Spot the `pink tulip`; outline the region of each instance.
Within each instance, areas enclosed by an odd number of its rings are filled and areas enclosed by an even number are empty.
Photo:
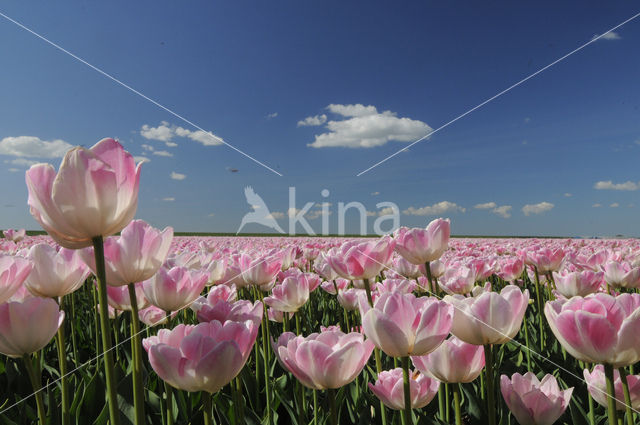
[[[243,253],[239,259],[239,263],[242,274],[242,277],[247,285],[254,285],[259,286],[264,290],[270,290],[275,280],[276,276],[281,269],[282,261],[279,256],[269,256],[257,253]]]
[[[79,251],[69,250],[62,247],[59,251],[47,244],[38,244],[31,247],[29,251],[29,258],[33,264],[33,269],[27,278],[24,283],[30,292],[39,297],[52,298],[62,297],[73,292],[81,287],[90,273],[89,269],[80,258]]]
[[[150,303],[166,311],[176,311],[185,307],[195,300],[200,294],[206,285],[208,278],[207,272],[190,270],[184,267],[174,267],[169,270],[162,266],[153,277],[143,282],[143,290],[146,297]]]
[[[142,309],[138,311],[138,316],[140,321],[151,327],[161,324],[167,323],[167,317],[165,311],[157,307],[152,305]],[[174,312],[173,315],[175,316],[178,312]]]
[[[501,391],[504,399],[510,411],[521,425],[551,425],[557,421],[567,408],[570,402],[573,388],[561,391],[555,378],[548,373],[540,382],[532,372],[528,372],[524,375],[513,374],[511,380],[505,375],[501,375]]]
[[[338,330],[329,330],[319,333],[313,333],[307,337],[297,336],[290,332],[283,333],[273,345],[274,351],[281,365],[295,376],[306,387],[319,390],[339,388],[353,381],[362,370],[374,349],[374,345],[361,334],[354,332],[345,334]]]
[[[605,374],[603,365],[600,364],[595,366],[591,373],[588,369],[584,369],[583,374],[588,386],[588,391],[596,402],[604,407],[608,407],[608,392],[606,386]],[[640,409],[640,375],[627,375],[626,379],[629,389],[631,403],[631,407],[636,410]],[[614,368],[614,384],[616,409],[623,412],[626,408],[624,401],[623,387],[619,371]]]
[[[233,302],[229,302],[222,300],[206,299],[206,303],[201,303],[197,307],[195,301],[192,307],[196,313],[198,321],[203,322],[207,322],[217,320],[223,323],[228,320],[235,321],[241,321],[252,320],[259,326],[263,316],[263,306],[261,302],[257,301],[253,303],[247,300],[240,300]]]
[[[394,357],[403,357],[413,355],[424,355],[436,349],[444,340],[450,332],[453,318],[453,307],[444,302],[431,297],[424,297],[416,298],[413,294],[387,293],[381,294],[372,307],[367,310],[366,304],[361,303],[362,313],[362,322],[365,334],[378,347],[388,355]]]
[[[636,288],[640,286],[640,267],[632,267],[629,263],[623,262],[615,262],[611,261],[606,263],[602,267],[604,274],[604,279],[608,285],[614,288]]]
[[[426,229],[412,228],[413,229],[402,228],[398,229],[394,236],[396,243],[395,249],[400,255],[413,264],[420,265],[433,261],[438,260],[447,249],[450,235],[450,223],[449,219],[443,219],[439,218],[430,222]]]
[[[512,339],[518,332],[528,305],[529,295],[527,289],[523,292],[516,286],[508,285],[499,294],[494,292],[482,292],[472,297],[465,297],[458,295],[444,297],[445,301],[453,305],[455,309],[451,333],[465,342],[476,345],[493,344],[502,344]]]
[[[399,277],[409,278],[416,279],[424,274],[424,265],[420,266],[412,263],[400,256],[397,256],[393,261],[393,269]],[[388,273],[386,277],[389,277]]]
[[[375,285],[375,290],[380,294],[387,292],[396,292],[405,294],[408,293],[412,293],[416,289],[417,285],[415,280],[410,280],[405,278],[401,278],[395,279],[388,278],[380,282]]]
[[[525,266],[522,258],[514,257],[513,258],[505,259],[499,262],[499,267],[498,276],[502,279],[508,282],[511,282],[519,278],[522,274]]]
[[[445,273],[443,278],[438,281],[439,286],[448,294],[460,294],[462,295],[470,293],[475,285],[476,279],[476,275],[473,270],[465,266],[461,265],[448,269]]]
[[[310,288],[309,290],[310,281],[303,273],[296,277],[286,277],[282,283],[275,286],[272,290],[272,295],[264,298],[265,304],[277,310],[284,312],[295,312],[305,304],[309,298]]]
[[[8,229],[4,231],[3,230],[3,234],[5,238],[5,239],[10,240],[16,243],[21,241],[25,238],[26,234],[26,233],[25,229],[16,230],[12,229]]]
[[[550,272],[559,270],[562,264],[562,260],[564,259],[565,253],[561,248],[554,249],[546,248],[542,248],[530,254],[529,255],[530,262],[535,266],[536,266],[539,273],[544,274]]]
[[[257,328],[253,321],[239,322],[228,321],[223,324],[217,321],[211,321],[194,326],[181,324],[172,330],[161,329],[156,336],[143,339],[143,346],[148,353],[151,366],[160,378],[176,388],[188,391],[204,391],[215,393],[237,376],[250,355],[257,333]]]
[[[109,306],[119,311],[131,311],[132,308],[129,294],[127,286],[120,286],[116,287],[112,286],[107,286],[107,299]],[[149,301],[145,296],[142,283],[138,283],[134,285],[137,305],[139,311],[145,308],[149,305]]]
[[[32,262],[22,257],[0,254],[0,303],[4,303],[20,288],[31,272],[33,267]]]
[[[424,373],[434,377],[442,382],[451,383],[466,383],[471,382],[477,378],[482,371],[485,365],[484,351],[483,346],[470,344],[462,341],[454,336],[446,340],[433,352],[425,356],[412,356],[411,358],[413,363],[417,369]]]
[[[16,358],[38,351],[47,345],[55,335],[65,316],[64,311],[60,311],[57,303],[50,298],[30,297],[21,302],[7,302],[0,305],[0,353]]]
[[[320,286],[326,292],[332,295],[337,295],[336,287],[338,291],[342,291],[347,289],[350,283],[349,279],[338,278],[333,281],[322,282]]]
[[[51,164],[35,164],[26,173],[26,179],[29,195],[28,202],[32,215],[58,244],[66,248],[75,249],[91,246],[93,237],[113,235],[123,229],[134,217],[137,207],[140,172],[140,164],[136,167],[134,159],[116,140],[106,138],[100,141],[90,149],[78,147],[67,152],[57,174]]]
[[[132,283],[138,283],[151,278],[163,264],[167,256],[173,236],[173,228],[167,227],[161,232],[142,220],[134,220],[123,229],[119,237],[109,237],[104,240],[104,247],[107,284],[113,286],[123,286]],[[95,258],[92,246],[91,247],[81,251],[82,258],[95,274]]]
[[[404,403],[403,372],[402,368],[397,368],[389,371],[383,371],[379,373],[375,384],[371,383],[368,384],[370,390],[389,408],[395,410],[404,410]],[[440,382],[419,373],[414,373],[410,371],[410,379],[411,407],[415,409],[422,408],[429,404],[438,392]]]
[[[390,237],[386,236],[379,239],[367,242],[345,242],[340,248],[326,258],[336,272],[342,277],[349,280],[362,279],[371,279],[378,275],[391,261],[392,256],[395,243]]]
[[[365,290],[354,288],[349,288],[351,289],[342,290],[338,292],[337,299],[338,303],[347,311],[353,311],[358,309],[359,299],[361,296],[366,298]]]
[[[595,273],[588,270],[580,272],[553,272],[553,276],[557,291],[565,297],[570,298],[574,296],[581,296],[583,297],[598,291],[601,286],[603,279],[603,272]]]
[[[575,358],[582,361],[594,363],[606,363],[612,365],[616,368],[633,364],[640,360],[640,346],[637,342],[637,337],[640,333],[640,294],[623,294],[616,297],[602,293],[598,293],[584,298],[576,296],[566,301],[550,301],[546,303],[544,311],[551,330],[564,348]]]

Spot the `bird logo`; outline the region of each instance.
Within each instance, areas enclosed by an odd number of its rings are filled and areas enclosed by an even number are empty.
[[[255,192],[251,186],[246,186],[244,191],[247,202],[253,209],[253,211],[246,214],[243,217],[239,228],[236,233],[236,235],[240,232],[245,225],[251,223],[257,223],[275,230],[281,233],[285,233],[270,212],[262,198],[257,194]]]

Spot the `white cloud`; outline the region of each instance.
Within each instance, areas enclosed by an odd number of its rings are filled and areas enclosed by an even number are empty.
[[[278,116],[278,112],[273,112],[275,113],[271,113],[266,116],[267,119],[272,119],[277,117]]]
[[[511,212],[512,206],[508,205],[502,205],[504,206],[500,206],[493,209],[492,212],[493,213],[500,216],[504,218],[510,218],[511,216]]]
[[[144,156],[134,156],[134,161],[137,163],[145,162],[149,162],[152,161],[148,158]]]
[[[376,211],[366,211],[366,216],[377,216],[378,214],[378,212]]]
[[[399,118],[396,113],[389,111],[378,112],[374,105],[365,106],[361,104],[351,105],[343,105],[331,104],[327,108],[330,112],[340,115],[343,119],[327,121],[326,127],[329,131],[315,136],[314,142],[307,145],[315,148],[332,147],[367,148],[381,146],[391,141],[408,142],[416,140],[433,131],[425,122],[404,117]]]
[[[627,181],[623,183],[614,183],[610,180],[606,181],[599,181],[594,184],[594,189],[603,190],[609,190],[630,191],[634,191],[640,189],[640,185],[637,183],[631,181]]]
[[[412,206],[402,211],[404,215],[424,216],[439,215],[449,211],[456,211],[465,212],[466,209],[454,203],[447,201],[441,201],[441,202],[434,204],[430,206],[426,206],[418,208]]]
[[[528,204],[523,207],[522,210],[526,217],[532,214],[540,214],[550,210],[554,207],[554,204],[545,201],[537,204]]]
[[[141,147],[146,151],[152,152],[154,151],[154,147],[150,145],[146,144],[142,144]]]
[[[610,31],[606,33],[599,39],[602,40],[616,40],[621,39],[621,38],[618,33],[617,33],[613,31]],[[599,35],[597,34],[592,37],[592,40],[598,37]]]
[[[216,215],[214,213],[210,213],[209,215],[208,213],[208,217],[213,217]]]
[[[619,207],[619,203],[615,202],[611,204],[610,203],[610,208],[617,208]]]
[[[276,219],[281,219],[285,217],[285,215],[283,212],[279,212],[275,211],[273,212],[272,212],[266,217],[268,218],[270,217]]]
[[[0,140],[0,155],[7,155],[21,157],[48,158],[59,158],[64,156],[66,152],[73,148],[74,146],[60,139],[49,141],[43,140],[34,136],[19,136],[15,137],[6,137]]]
[[[476,209],[491,209],[496,208],[497,204],[494,202],[489,202],[487,203],[477,204],[473,207]]]
[[[20,169],[16,168],[9,168],[8,171],[13,172],[17,172],[21,171]]]
[[[167,157],[172,157],[175,155],[167,151],[163,150],[161,151],[154,151],[153,154],[154,155],[162,156]]]
[[[183,180],[187,177],[186,176],[185,174],[178,173],[174,171],[172,171],[170,175],[171,179],[178,180]]]
[[[324,124],[327,120],[327,116],[324,114],[319,114],[321,115],[309,116],[307,117],[303,120],[298,121],[297,125],[298,127],[305,126],[318,126]]]
[[[564,197],[572,197],[572,194],[567,192],[568,193],[564,193]]]
[[[603,206],[599,203],[596,203],[591,206],[594,208],[599,208]]]
[[[178,145],[173,140],[174,137],[181,137],[190,139],[198,142],[206,146],[222,145],[223,143],[222,139],[211,132],[207,132],[200,130],[193,131],[178,126],[172,125],[165,121],[162,121],[158,127],[152,127],[146,124],[143,125],[141,129],[140,134],[147,139],[165,142],[168,147],[174,147]]]
[[[24,166],[29,167],[38,163],[40,163],[40,161],[29,160],[24,158],[16,158],[12,160],[6,160],[3,162],[7,163],[20,166]]]
[[[166,198],[162,198],[162,200],[167,202],[171,202],[175,201],[175,198],[173,197],[164,197]]]
[[[377,192],[372,192],[371,194],[372,196],[376,196],[380,194],[380,192],[376,191]]]
[[[163,120],[158,127],[152,127],[146,124],[142,126],[140,133],[143,137],[149,140],[155,140],[165,142],[170,142],[173,136],[174,136],[174,132],[169,123]]]

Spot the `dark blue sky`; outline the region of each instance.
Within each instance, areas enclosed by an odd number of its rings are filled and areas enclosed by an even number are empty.
[[[639,12],[640,7],[632,2],[384,2],[369,1],[275,2],[96,2],[77,1],[61,3],[1,2],[0,12],[21,23],[281,173],[277,175],[223,145],[210,145],[213,139],[0,16],[0,117],[0,182],[4,199],[0,209],[2,227],[39,228],[28,213],[24,172],[31,162],[49,161],[57,166],[68,144],[91,146],[103,137],[117,137],[133,155],[150,159],[143,169],[138,217],[157,225],[192,231],[235,231],[249,209],[242,189],[251,185],[286,229],[289,186],[296,186],[297,209],[307,202],[331,202],[330,231],[337,231],[337,203],[361,201],[369,212],[369,231],[379,202],[394,202],[401,208],[401,225],[424,226],[436,216],[451,217],[453,233],[499,235],[638,235],[640,127],[640,18],[634,20],[395,157],[357,178],[360,172],[520,80]],[[355,213],[347,218],[347,232],[359,230]],[[311,214],[308,222],[320,231],[321,216]],[[268,230],[258,225],[248,225],[246,231]],[[298,125],[309,116],[316,125]]]

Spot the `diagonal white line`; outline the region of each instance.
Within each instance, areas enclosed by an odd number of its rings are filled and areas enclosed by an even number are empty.
[[[616,401],[629,408],[636,413],[640,413],[640,411],[626,404],[624,400],[617,399],[615,396],[611,396],[606,392],[592,385],[589,385],[584,378],[579,376],[547,357],[533,350],[512,338],[498,329],[472,315],[453,304],[449,303],[455,309],[480,323],[488,328],[505,337],[509,338],[508,342],[512,342],[521,348],[523,348],[534,354],[544,361],[549,363],[561,370],[581,381],[593,389],[602,393],[608,397],[612,398]],[[408,280],[412,280],[407,277],[363,252],[359,250],[358,252],[387,269],[391,270]],[[440,300],[444,301],[441,297],[434,293],[431,295]]]
[[[601,38],[607,34],[619,28],[640,16],[640,12],[631,17],[608,30],[600,35],[581,45],[575,49],[538,70],[526,77],[479,104],[434,130],[428,133],[406,146],[390,155],[366,169],[360,172],[356,176],[358,177],[387,161],[405,150],[410,148],[428,137],[445,128],[462,118],[487,104],[525,82],[548,69]]]
[[[223,144],[279,176],[283,175],[255,158],[225,141],[221,138],[208,131],[165,106],[147,96],[130,86],[108,73],[86,61],[43,36],[19,22],[0,12],[0,16],[11,22],[59,50],[68,55],[125,88],[179,119],[186,123],[210,136],[214,140],[219,143]]]

